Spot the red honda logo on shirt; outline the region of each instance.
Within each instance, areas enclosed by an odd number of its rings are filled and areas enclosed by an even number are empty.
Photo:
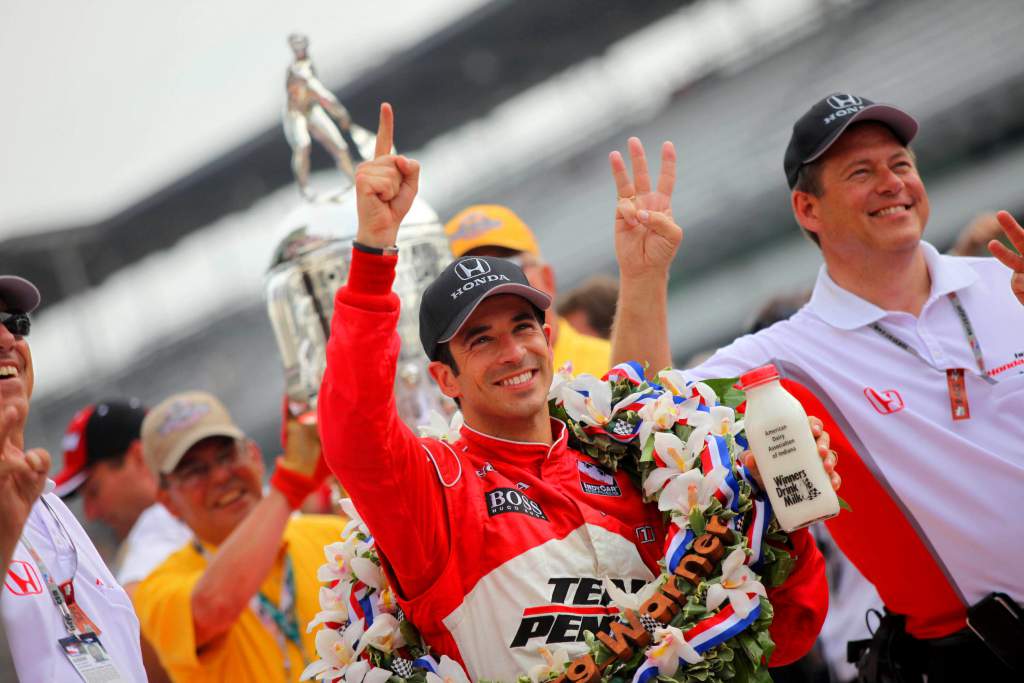
[[[864,389],[864,394],[875,410],[881,414],[890,414],[898,412],[904,409],[905,405],[903,400],[898,391],[892,389],[879,392],[869,387]]]
[[[14,595],[33,595],[42,593],[42,583],[34,567],[29,563],[15,559],[10,564],[4,584],[8,591]]]

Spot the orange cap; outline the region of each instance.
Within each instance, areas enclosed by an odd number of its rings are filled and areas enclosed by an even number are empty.
[[[473,205],[456,214],[445,226],[445,233],[449,241],[450,249],[454,257],[458,258],[474,249],[485,246],[506,248],[514,251],[529,253],[539,257],[540,251],[532,231],[511,209],[498,205]]]

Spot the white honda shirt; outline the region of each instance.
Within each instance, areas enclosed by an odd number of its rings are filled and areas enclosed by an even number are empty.
[[[919,316],[883,310],[836,285],[822,266],[810,302],[790,318],[758,333],[741,337],[689,372],[692,378],[731,377],[768,362],[776,362],[786,374],[829,398],[855,432],[849,435],[862,459],[887,482],[938,557],[965,604],[973,604],[995,590],[1003,592],[1024,603],[1024,527],[1019,506],[1024,498],[1024,308],[1010,292],[1010,271],[995,259],[941,256],[931,245],[921,242],[932,282],[931,293]],[[953,421],[945,368],[964,368],[971,418]],[[983,354],[987,375],[998,382],[992,385],[979,378],[977,363],[957,313],[947,294],[956,292],[969,318]],[[929,363],[892,344],[869,326],[875,322],[907,343]]]
[[[58,585],[74,576],[75,601],[100,630],[99,639],[124,679],[141,683],[147,680],[141,659],[139,623],[129,598],[106,566],[78,521],[57,496],[48,493],[43,496],[53,511],[53,515],[40,500],[35,503],[22,534],[35,547]],[[41,573],[23,544],[19,543],[4,579],[0,611],[18,678],[25,682],[55,681],[62,683],[82,680],[57,642],[68,636],[62,618],[48,591]]]

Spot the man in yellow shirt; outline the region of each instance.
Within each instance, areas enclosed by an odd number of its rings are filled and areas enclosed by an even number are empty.
[[[316,658],[313,634],[306,634],[306,625],[320,609],[317,570],[324,561],[324,546],[339,539],[345,522],[341,517],[292,514],[327,475],[314,430],[289,422],[285,455],[279,458],[266,495],[262,489],[263,465],[259,450],[234,423],[224,406],[208,393],[193,392],[172,396],[150,411],[142,425],[143,459],[160,480],[158,499],[193,531],[196,539],[172,555],[138,586],[133,597],[143,631],[174,681],[197,682],[235,680],[269,682],[296,681],[308,661]]]
[[[512,260],[522,268],[531,286],[544,292],[553,298],[557,296],[555,275],[551,265],[543,260],[536,240],[530,228],[509,208],[498,205],[473,205],[462,210],[446,224],[445,231],[453,256],[495,256]],[[567,361],[571,361],[574,374],[588,373],[600,377],[611,368],[611,346],[609,341],[580,333],[555,313],[553,307],[546,312],[547,323],[551,325],[555,369],[562,367]]]

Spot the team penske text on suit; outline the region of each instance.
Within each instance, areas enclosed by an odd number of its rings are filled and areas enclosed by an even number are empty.
[[[658,575],[665,528],[656,506],[647,505],[624,473],[608,473],[593,459],[568,447],[566,425],[552,419],[553,444],[511,442],[481,433],[466,424],[455,444],[417,437],[397,418],[393,390],[399,346],[396,330],[400,301],[391,289],[397,257],[354,252],[348,283],[338,291],[329,345],[327,369],[319,399],[319,420],[325,456],[373,534],[404,611],[434,650],[462,661],[472,679],[510,680],[541,660],[537,649],[545,644],[563,646],[572,654],[584,651],[583,631],[601,628],[619,613],[603,589],[603,579],[634,592]],[[823,560],[806,531],[791,536],[799,563],[790,579],[770,595],[776,610],[772,633],[778,645],[772,664],[781,665],[802,656],[812,646],[828,606]]]

